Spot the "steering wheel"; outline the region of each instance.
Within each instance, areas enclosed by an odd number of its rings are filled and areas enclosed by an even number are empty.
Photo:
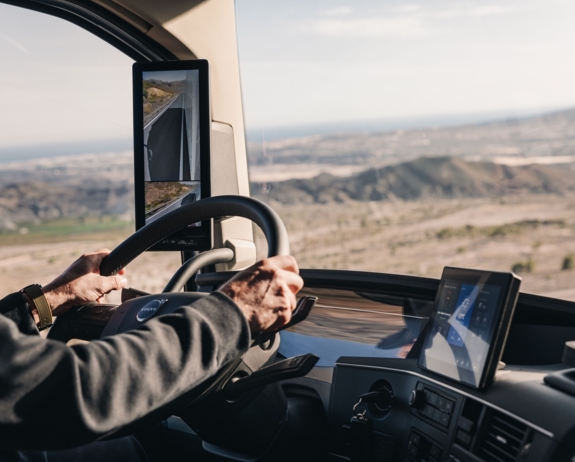
[[[193,223],[219,217],[236,216],[248,218],[261,228],[268,242],[268,256],[289,255],[289,241],[285,226],[275,211],[265,204],[255,199],[242,196],[216,196],[186,205],[163,216],[142,228],[117,246],[100,264],[100,273],[105,276],[112,276],[142,253],[175,232]],[[158,297],[150,295],[127,301],[115,309],[108,305],[90,304],[75,308],[57,318],[47,338],[63,341],[67,341],[74,337],[89,340],[122,332],[140,326],[142,322],[156,315],[170,313],[185,304],[189,304],[207,294],[195,293],[162,294],[162,305],[155,311],[148,310],[149,315],[145,317],[141,316],[137,320],[137,313],[146,305]],[[78,326],[92,327],[92,329],[84,329]]]
[[[107,276],[114,275],[139,255],[151,247],[189,224],[220,217],[237,216],[249,219],[261,228],[268,242],[268,256],[289,255],[289,243],[286,228],[277,213],[267,205],[255,199],[241,196],[219,196],[205,199],[184,206],[161,217],[139,230],[115,248],[103,261],[100,267],[100,274]],[[82,332],[86,340],[95,339],[124,332],[138,327],[151,318],[161,314],[172,313],[182,306],[190,304],[208,294],[183,292],[172,292],[159,295],[148,295],[129,300],[118,306],[93,303],[72,309],[67,313],[58,317],[47,338],[66,341],[73,337],[82,338]],[[191,404],[203,401],[235,373],[240,370],[244,376],[272,362],[279,346],[279,342],[272,342],[275,348],[252,347],[243,357],[227,365],[215,375],[187,394],[164,408],[156,411],[134,425],[122,430],[119,434],[128,434],[143,424],[150,424],[175,413]]]

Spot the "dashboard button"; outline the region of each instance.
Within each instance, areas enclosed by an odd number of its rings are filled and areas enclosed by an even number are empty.
[[[444,412],[448,412],[446,413],[451,414],[453,410],[454,406],[454,402],[448,399],[445,399],[445,400]]]
[[[439,423],[443,426],[447,428],[449,426],[450,416],[449,414],[444,413],[443,412]]]
[[[458,430],[456,437],[456,440],[462,443],[466,446],[470,446],[469,445],[471,441],[471,436],[465,432],[461,430]]]
[[[468,433],[472,434],[474,431],[475,423],[469,419],[468,419],[464,417],[460,417],[457,423],[458,427],[459,427]]]
[[[445,412],[446,398],[439,396],[437,402],[436,407]]]
[[[437,407],[437,405],[439,397],[438,395],[434,393],[430,393],[429,401],[427,402],[433,406]]]
[[[420,442],[420,436],[416,433],[412,432],[410,436],[410,443],[416,446],[418,446]]]
[[[435,410],[432,406],[428,405],[426,405],[422,412],[424,416],[425,416],[431,419],[433,416],[434,410]]]
[[[440,410],[436,409],[433,411],[433,415],[432,418],[435,422],[439,423],[441,419],[441,415],[443,414]]]
[[[430,456],[436,459],[440,459],[441,457],[441,449],[438,447],[434,445],[433,444],[430,448],[429,453]]]
[[[411,443],[408,447],[408,454],[413,457],[417,457],[418,447],[412,444]]]

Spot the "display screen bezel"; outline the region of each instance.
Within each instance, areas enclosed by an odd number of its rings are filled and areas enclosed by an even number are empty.
[[[197,70],[198,74],[199,133],[200,141],[199,145],[200,173],[200,198],[209,198],[211,194],[210,173],[210,151],[211,121],[209,79],[209,66],[206,60],[183,61],[135,63],[132,68],[133,72],[134,160],[135,221],[137,230],[143,228],[146,222],[145,213],[145,176],[144,153],[144,113],[142,96],[143,92],[143,72]],[[200,251],[212,249],[213,239],[212,220],[202,221],[199,226],[188,227],[177,232],[153,246],[150,250],[173,251]]]
[[[456,381],[464,385],[478,389],[485,388],[492,380],[502,353],[518,294],[520,279],[512,273],[494,272],[453,268],[445,268],[441,280],[437,293],[432,313],[427,326],[418,362],[419,367]],[[464,284],[488,286],[497,286],[499,290],[498,300],[491,323],[489,340],[483,368],[475,374],[467,369],[456,365],[458,376],[452,375],[445,370],[438,370],[428,365],[428,355],[434,336],[433,327],[438,324],[438,310],[446,285],[454,282],[462,285]],[[454,363],[445,361],[446,365],[454,368]],[[473,374],[474,381],[468,380]],[[461,286],[457,295],[460,296]],[[432,358],[438,362],[436,357]],[[452,349],[457,348],[451,345]]]

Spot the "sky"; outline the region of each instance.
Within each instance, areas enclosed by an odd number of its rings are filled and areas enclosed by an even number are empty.
[[[471,1],[429,0],[417,2],[401,1],[292,0],[288,2],[271,2],[267,0],[237,0],[237,20],[247,125],[273,127],[282,125],[418,117],[447,114],[486,113],[540,110],[575,105],[575,26],[575,3],[571,0],[535,0]]]
[[[143,79],[145,80],[154,79],[169,82],[184,80],[186,79],[186,75],[187,71],[183,70],[179,71],[175,71],[160,71],[146,72],[142,73]]]
[[[66,152],[66,145],[70,145],[73,151],[77,142],[94,141],[98,149],[106,149],[102,139],[111,140],[107,145],[114,149],[131,147],[129,140],[132,136],[131,73],[132,60],[99,39],[74,25],[60,19],[8,5],[0,5],[0,61],[2,65],[0,76],[0,157],[19,151],[15,147],[40,146],[50,152],[52,144]]]
[[[246,123],[249,131],[278,131],[283,127],[307,127],[311,133],[320,126],[354,130],[367,126],[371,130],[427,120],[452,121],[518,115],[575,106],[575,26],[575,3],[571,0],[453,0],[400,1],[396,0],[292,0],[285,2],[266,0],[236,0],[239,48]],[[60,19],[0,4],[0,160],[25,155],[29,146],[41,147],[45,153],[72,151],[80,144],[95,150],[131,149],[132,112],[131,93],[131,60],[89,33]]]

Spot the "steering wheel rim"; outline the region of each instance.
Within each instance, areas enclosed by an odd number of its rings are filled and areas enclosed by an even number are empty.
[[[132,261],[139,255],[175,232],[180,230],[192,223],[229,216],[236,216],[249,219],[255,223],[262,229],[268,244],[268,257],[279,255],[289,255],[290,251],[287,231],[280,217],[271,207],[256,199],[243,196],[217,196],[204,199],[181,207],[161,217],[137,231],[116,247],[102,262],[100,266],[100,273],[104,276],[110,276],[115,274]]]

